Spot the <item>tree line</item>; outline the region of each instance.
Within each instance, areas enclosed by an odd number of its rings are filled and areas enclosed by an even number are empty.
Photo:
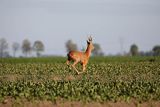
[[[151,51],[145,52],[139,51],[139,49],[137,45],[136,44],[132,44],[130,47],[130,48],[129,52],[128,52],[122,55],[125,56],[123,55],[128,56],[160,56],[160,45],[158,45],[154,46],[152,50]],[[104,54],[100,45],[101,44],[96,43],[92,44],[94,45],[94,49],[92,53],[92,56],[104,56]],[[78,50],[77,45],[78,44],[73,43],[73,41],[72,40],[68,40],[66,43],[66,46],[67,52],[74,50]],[[85,51],[85,48],[80,49],[83,51]]]
[[[44,46],[43,42],[39,40],[35,41],[33,45],[31,45],[31,42],[27,39],[23,40],[23,41],[21,45],[19,43],[15,42],[12,43],[11,46],[13,54],[13,55],[11,56],[16,57],[16,53],[20,50],[21,50],[25,57],[28,57],[33,50],[36,53],[37,57],[40,57],[42,52],[44,51]],[[6,39],[4,38],[0,38],[0,57],[11,57],[8,51],[7,51],[9,47],[9,45]],[[68,40],[65,44],[66,50],[68,52],[72,50],[78,50],[77,44],[73,43],[73,41],[72,40]],[[95,43],[94,45],[95,49],[93,51],[93,56],[103,56],[104,54],[101,47],[98,43]],[[85,47],[81,49],[81,51],[85,51],[86,47]]]
[[[13,42],[11,46],[12,46],[13,56],[14,57],[16,57],[16,54],[18,50],[22,50],[22,53],[26,56],[24,57],[28,57],[31,52],[34,51],[36,53],[37,57],[41,56],[41,52],[45,51],[44,50],[44,46],[43,42],[39,40],[35,41],[33,45],[31,45],[31,43],[28,39],[24,39],[22,43],[22,45],[21,45],[17,42]],[[7,51],[9,47],[9,45],[6,39],[4,38],[0,38],[0,57],[10,57],[10,55],[8,51]]]
[[[160,56],[160,45],[155,45],[152,49],[151,51],[145,52],[139,51],[139,49],[137,45],[136,44],[132,44],[134,45],[131,45],[130,50],[130,55],[133,56]]]
[[[25,57],[28,57],[33,50],[36,53],[37,57],[43,56],[42,55],[42,53],[45,49],[43,42],[39,40],[36,40],[33,44],[32,46],[31,42],[27,39],[24,39],[22,42],[22,44],[16,43],[18,42],[13,42],[11,46],[13,54],[13,55],[11,56],[16,57],[16,55],[17,51],[21,50]],[[124,55],[131,56],[160,56],[160,45],[156,45],[153,47],[151,51],[145,52],[139,51],[138,45],[134,44],[130,46],[130,48],[129,52]],[[10,55],[8,51],[7,51],[9,47],[7,40],[4,38],[0,38],[0,57],[10,57]],[[96,43],[93,44],[95,48],[94,49],[92,53],[92,56],[104,56],[104,52],[103,52],[101,47],[100,44]],[[65,43],[66,51],[68,52],[74,50],[78,50],[77,44],[72,41],[73,40],[69,40]],[[84,47],[80,50],[82,51],[85,51],[86,47]]]

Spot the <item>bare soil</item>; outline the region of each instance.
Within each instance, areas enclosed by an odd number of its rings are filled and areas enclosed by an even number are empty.
[[[110,102],[112,101],[101,103],[97,102],[93,102],[87,103],[75,101],[58,101],[54,102],[48,101],[40,101],[36,100],[32,101],[22,100],[15,100],[11,98],[8,98],[6,99],[2,102],[0,103],[0,107],[160,107],[160,101],[152,101],[140,103],[136,102],[138,101],[132,100],[129,102],[119,101],[121,102]]]

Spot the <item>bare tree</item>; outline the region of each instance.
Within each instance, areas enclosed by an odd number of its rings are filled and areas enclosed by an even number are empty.
[[[12,44],[13,54],[13,56],[16,57],[16,53],[20,47],[19,43],[15,42]]]
[[[101,46],[97,43],[92,44],[94,45],[93,56],[103,56],[104,54],[102,51]]]
[[[44,51],[44,46],[42,42],[43,41],[35,41],[33,46],[33,50],[36,51],[37,57],[41,56],[40,55],[40,52]]]
[[[75,50],[77,50],[77,45],[76,44],[71,41],[73,40],[69,40],[66,42],[66,46],[67,52],[69,52]]]
[[[31,50],[31,44],[29,40],[28,39],[24,39],[26,40],[23,40],[22,47],[22,51],[25,55],[27,58],[28,54],[30,54]]]
[[[0,57],[3,57],[6,52],[6,51],[8,48],[8,44],[5,38],[1,38],[0,41]]]

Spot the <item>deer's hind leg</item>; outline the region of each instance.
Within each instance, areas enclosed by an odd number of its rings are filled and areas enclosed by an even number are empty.
[[[71,63],[71,58],[69,56],[66,62],[67,66],[71,71],[71,66],[70,61]]]
[[[66,63],[68,66],[71,60],[72,60],[68,54],[68,59],[67,59]]]
[[[77,70],[75,66],[79,61],[75,60],[77,61],[73,61],[75,62],[72,64],[73,69],[79,74],[79,71]]]

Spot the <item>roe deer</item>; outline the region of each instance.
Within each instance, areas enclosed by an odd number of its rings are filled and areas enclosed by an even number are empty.
[[[85,52],[73,51],[71,51],[67,54],[68,58],[67,62],[66,62],[68,66],[70,61],[74,61],[74,63],[72,65],[73,69],[79,74],[84,72],[86,68],[86,66],[88,62],[89,58],[91,54],[91,52],[94,48],[92,41],[92,37],[89,37],[87,41],[87,48]],[[75,65],[79,62],[80,62],[83,68],[83,72],[79,72],[76,68]]]

